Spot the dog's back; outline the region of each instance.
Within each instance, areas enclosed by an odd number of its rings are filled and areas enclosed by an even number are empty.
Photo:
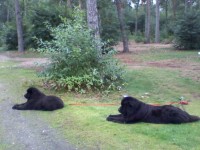
[[[44,110],[51,110],[49,111],[53,110],[60,109],[64,107],[64,105],[63,101],[59,98],[55,96],[46,96],[43,101],[43,104]]]
[[[161,124],[162,123],[172,123],[176,124],[185,123],[192,122],[200,120],[200,118],[196,116],[191,115],[179,108],[171,105],[163,105],[165,106],[160,106],[161,110],[160,108],[160,116],[159,116]]]

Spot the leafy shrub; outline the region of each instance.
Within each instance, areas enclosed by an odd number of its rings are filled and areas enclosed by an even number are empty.
[[[113,90],[117,88],[122,85],[123,81],[123,74],[124,72],[121,66],[119,66],[118,61],[113,58],[113,51],[110,51],[106,54],[102,55],[103,43],[93,38],[93,37],[84,20],[83,13],[79,10],[75,10],[74,19],[70,21],[63,19],[63,23],[56,27],[47,27],[51,30],[53,39],[52,41],[46,41],[44,42],[40,40],[41,47],[38,51],[44,52],[48,52],[51,56],[51,62],[41,74],[45,79],[44,81],[56,89],[64,88],[70,91],[75,91],[84,93],[89,90]]]
[[[7,23],[2,26],[1,34],[0,32],[1,38],[2,48],[5,50],[16,50],[17,48],[18,43],[17,38],[17,32],[15,24],[12,22],[8,23]]]
[[[190,12],[186,14],[184,14],[186,15],[182,18],[178,20],[177,25],[175,29],[175,39],[174,46],[179,49],[199,49],[200,47],[200,28],[200,14],[195,12]]]

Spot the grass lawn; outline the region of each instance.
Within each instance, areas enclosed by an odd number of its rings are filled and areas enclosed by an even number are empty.
[[[118,150],[131,149],[172,149],[198,149],[200,146],[200,123],[194,123],[178,125],[164,125],[141,123],[128,125],[124,124],[118,124],[106,121],[106,117],[110,114],[118,114],[117,110],[119,106],[102,107],[90,106],[74,106],[66,105],[68,104],[81,101],[80,98],[76,99],[76,98],[64,96],[63,99],[65,100],[66,106],[65,108],[54,113],[43,113],[43,117],[47,118],[55,128],[57,128],[69,139],[74,143],[81,146],[86,147],[86,149],[120,149]],[[164,104],[173,101],[177,101],[180,96],[183,96],[191,101],[189,105],[185,106],[185,109],[192,114],[200,115],[199,105],[200,107],[200,100],[193,99],[193,94],[199,92],[200,88],[199,84],[191,80],[180,78],[177,72],[172,71],[172,72],[161,69],[148,69],[142,70],[132,71],[128,73],[129,84],[125,91],[129,94],[141,99],[140,97],[146,92],[150,93],[148,98],[143,98],[142,100],[148,103],[159,103]],[[109,102],[120,102],[120,98],[116,99]],[[119,93],[115,93],[118,97],[119,97]],[[162,79],[166,77],[166,81]],[[83,102],[87,102],[85,98]],[[108,101],[109,97],[107,97]],[[89,101],[90,104],[91,99]]]
[[[127,73],[126,77],[128,85],[121,91],[113,93],[107,96],[102,97],[94,94],[82,95],[60,92],[62,93],[55,93],[64,100],[65,104],[64,109],[59,110],[52,112],[40,112],[40,114],[51,126],[55,128],[68,140],[73,144],[77,145],[81,149],[94,150],[98,149],[105,150],[172,150],[196,150],[200,149],[200,122],[186,124],[176,125],[169,124],[169,125],[143,123],[131,124],[119,124],[106,121],[106,117],[110,114],[117,114],[119,105],[115,106],[75,106],[69,104],[78,103],[120,103],[122,94],[129,94],[147,103],[156,103],[165,104],[174,101],[178,101],[179,97],[183,96],[186,100],[190,100],[190,104],[185,106],[186,111],[192,114],[200,116],[200,93],[200,83],[190,78],[182,76],[180,70],[152,67],[143,67],[145,68],[133,69],[127,69]],[[153,50],[146,53],[142,53],[135,55],[131,53],[131,57],[134,61],[136,59],[140,61],[158,61],[162,60],[173,59],[190,62],[200,63],[200,58],[195,56],[197,52],[193,51],[189,52],[186,51],[182,52],[165,49],[161,50]],[[23,80],[22,88],[17,90],[22,91],[30,85],[40,86],[40,82],[36,76],[34,71],[22,69],[15,69],[15,74],[11,74],[11,70],[5,68],[1,70],[0,78],[4,78],[8,82],[17,84]],[[52,91],[44,91],[47,93],[52,93]],[[148,92],[148,96],[144,94]],[[7,66],[9,64],[3,64]]]

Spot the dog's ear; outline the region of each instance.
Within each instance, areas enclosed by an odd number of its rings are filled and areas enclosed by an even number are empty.
[[[136,111],[135,110],[133,106],[130,101],[126,103],[126,113],[128,116],[131,115],[135,114]]]
[[[32,94],[33,92],[33,88],[31,87],[27,89],[27,93]]]
[[[29,100],[35,98],[33,97],[38,95],[36,94],[35,93],[35,88],[31,87],[27,89],[27,92],[24,96],[25,98]]]
[[[137,112],[140,108],[142,104],[140,101],[132,97],[125,97],[124,99],[123,97],[122,103],[123,104],[121,104],[124,109],[125,109],[125,113],[127,116],[132,115],[134,115],[136,112],[137,114]]]

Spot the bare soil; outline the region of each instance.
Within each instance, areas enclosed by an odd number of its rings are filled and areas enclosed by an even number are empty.
[[[165,49],[171,49],[173,45],[169,44],[139,44],[132,42],[130,42],[129,45],[130,52],[128,53],[122,53],[122,43],[121,43],[115,47],[119,53],[118,53],[116,57],[124,63],[128,68],[133,69],[138,69],[146,67],[154,67],[170,69],[178,70],[181,72],[182,76],[186,77],[191,78],[196,81],[200,81],[200,67],[199,63],[197,63],[186,60],[170,59],[158,61],[143,61],[130,59],[132,58],[132,55],[138,55],[143,53],[148,52],[152,50]]]

